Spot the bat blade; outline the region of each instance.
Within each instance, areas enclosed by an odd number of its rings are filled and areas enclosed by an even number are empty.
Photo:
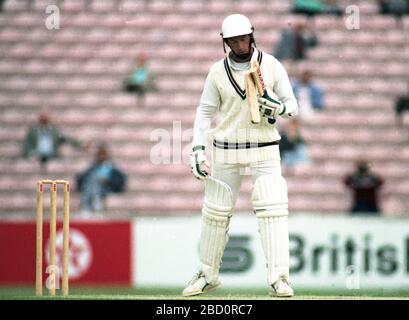
[[[248,103],[250,111],[251,119],[252,124],[257,124],[261,121],[259,109],[257,105],[257,89],[252,76],[249,73],[245,75],[246,89]]]
[[[260,96],[264,96],[265,92],[265,86],[262,74],[261,73],[260,67],[257,61],[252,61],[252,62],[249,73],[251,76],[257,89],[257,91]]]

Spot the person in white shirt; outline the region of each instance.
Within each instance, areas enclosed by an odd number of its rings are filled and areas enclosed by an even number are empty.
[[[267,264],[267,280],[273,296],[288,297],[294,295],[289,280],[289,240],[287,223],[288,209],[288,199],[286,182],[281,174],[279,147],[280,136],[276,128],[276,122],[279,117],[291,118],[297,115],[298,107],[287,73],[281,63],[272,56],[257,49],[253,33],[253,28],[248,18],[239,14],[233,14],[226,17],[222,23],[221,34],[224,50],[226,45],[231,49],[226,57],[212,66],[207,77],[197,111],[194,125],[193,150],[190,156],[190,165],[195,178],[205,181],[205,196],[202,212],[202,225],[200,241],[200,268],[183,292],[183,296],[193,296],[208,292],[220,286],[219,269],[228,236],[229,223],[245,170],[249,167],[253,183],[252,202],[259,226],[259,230]],[[246,93],[245,74],[254,60],[259,63],[267,93],[262,96],[252,95],[260,107],[261,123],[252,123],[249,108],[250,94]],[[205,152],[209,136],[213,140],[211,174],[210,165]],[[216,126],[211,130],[212,115],[216,115]]]

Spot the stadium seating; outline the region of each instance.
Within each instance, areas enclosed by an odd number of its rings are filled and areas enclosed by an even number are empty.
[[[113,0],[96,1],[74,0],[7,0],[0,18],[0,214],[35,213],[35,181],[42,178],[37,161],[20,159],[21,142],[28,126],[35,121],[38,112],[47,110],[63,132],[83,141],[107,141],[116,162],[129,176],[127,193],[110,196],[107,206],[112,213],[121,212],[136,214],[199,214],[203,196],[203,185],[191,177],[187,159],[195,110],[207,72],[213,62],[224,57],[218,30],[224,16],[234,11],[246,13],[255,25],[258,48],[270,53],[278,42],[280,29],[297,20],[307,18],[290,14],[290,1],[272,0],[261,1]],[[294,173],[284,171],[288,182],[291,212],[346,213],[351,197],[342,184],[342,177],[353,168],[354,160],[364,156],[373,162],[373,168],[385,178],[386,184],[382,194],[385,215],[409,214],[409,157],[407,132],[396,125],[393,107],[396,97],[406,90],[409,77],[409,20],[405,16],[400,23],[394,17],[378,15],[375,0],[357,0],[361,15],[361,30],[347,30],[344,18],[321,16],[313,18],[320,42],[300,65],[312,68],[326,93],[326,110],[304,124],[303,130],[313,162],[309,169]],[[143,50],[150,56],[149,65],[157,80],[159,91],[147,95],[144,107],[139,106],[137,98],[121,91],[123,78],[131,70],[136,54]],[[63,147],[63,158],[51,162],[49,176],[74,181],[76,175],[86,167],[93,155]],[[164,159],[164,164],[156,163],[161,159],[152,160],[152,153],[163,133],[168,133],[170,140],[182,138],[181,150]],[[60,7],[61,29],[48,30],[45,25],[45,7],[54,2]],[[250,178],[246,176],[236,211],[251,213],[250,199],[251,187]],[[79,211],[79,195],[74,188],[72,210]],[[289,75],[294,78],[297,67],[289,66]],[[347,0],[338,2],[344,5],[351,4]]]

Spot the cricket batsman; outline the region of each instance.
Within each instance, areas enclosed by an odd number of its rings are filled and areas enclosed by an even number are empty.
[[[246,16],[239,14],[233,14],[226,17],[222,23],[221,34],[224,51],[226,45],[230,50],[226,57],[213,65],[208,73],[195,118],[193,140],[193,151],[190,156],[190,166],[195,177],[205,182],[205,193],[202,211],[202,223],[200,241],[200,268],[183,292],[186,297],[206,293],[219,287],[219,268],[228,237],[229,224],[245,170],[251,172],[252,184],[252,203],[258,224],[261,241],[267,264],[267,281],[270,288],[271,295],[281,297],[293,297],[293,290],[290,285],[289,272],[289,239],[287,222],[288,212],[288,200],[286,183],[281,173],[279,147],[280,136],[276,128],[276,122],[280,117],[289,118],[296,116],[298,112],[298,106],[286,71],[281,63],[274,57],[257,49],[252,24]],[[250,85],[248,74],[251,64],[256,62],[260,66],[259,71],[265,91],[263,95],[256,92],[255,87]],[[209,135],[212,140],[212,162],[210,175],[210,164],[205,153],[207,142]],[[215,127],[210,129],[213,115],[216,115]],[[255,112],[248,107],[253,104],[257,107]]]

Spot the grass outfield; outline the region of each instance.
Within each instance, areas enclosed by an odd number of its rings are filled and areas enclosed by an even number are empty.
[[[182,300],[187,299],[181,296],[181,289],[167,288],[143,288],[139,289],[135,288],[114,287],[92,288],[71,288],[69,297],[48,297],[46,291],[44,291],[44,297],[37,298],[34,294],[34,287],[0,287],[0,299],[6,299],[10,300],[19,299],[69,299],[92,300],[96,299],[111,300],[159,300],[163,299],[170,300]],[[291,300],[347,300],[398,299],[402,299],[409,300],[409,289],[389,290],[380,289],[364,290],[317,290],[295,289],[295,296]],[[203,299],[208,300],[263,300],[278,299],[269,297],[267,289],[237,289],[221,288],[213,292],[201,296],[188,298],[190,300],[199,300]]]

